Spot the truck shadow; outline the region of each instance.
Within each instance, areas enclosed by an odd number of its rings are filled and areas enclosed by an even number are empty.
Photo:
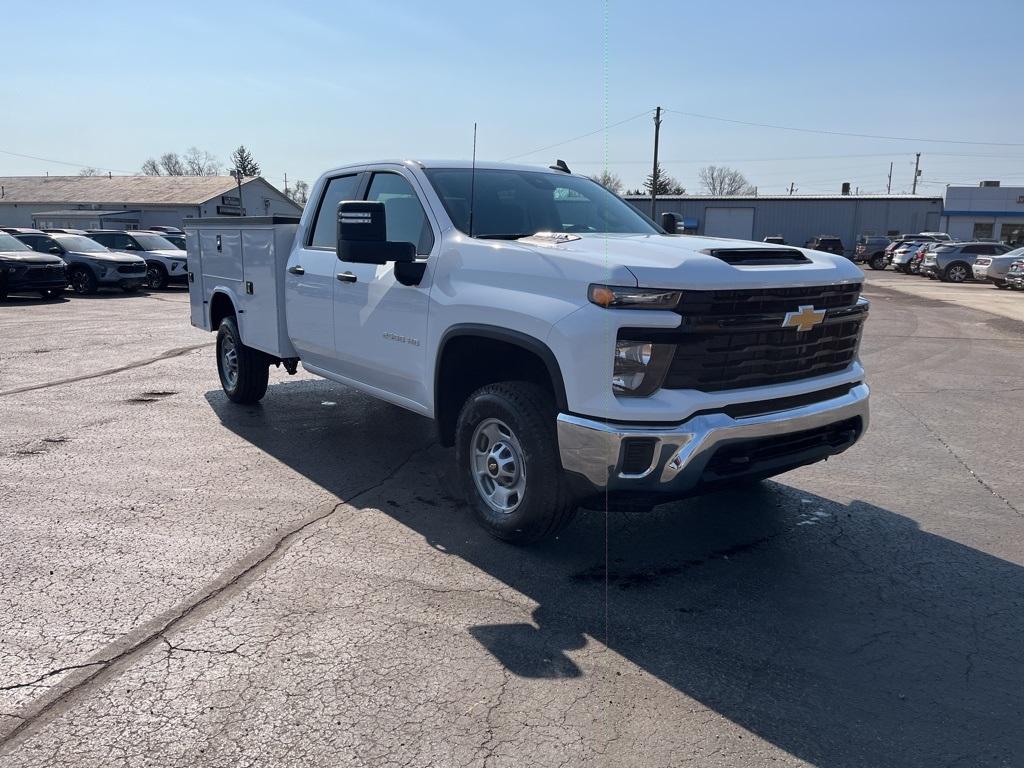
[[[1019,765],[1024,746],[1024,568],[922,530],[911,519],[867,503],[840,504],[781,483],[768,483],[757,493],[726,493],[664,506],[644,515],[583,512],[559,539],[526,550],[508,546],[481,533],[454,492],[450,453],[434,446],[401,470],[416,481],[386,483],[381,494],[360,495],[355,504],[377,507],[423,537],[429,545],[461,559],[537,602],[533,622],[468,627],[468,632],[515,676],[553,680],[585,674],[570,655],[596,640],[651,675],[798,758],[819,766]],[[262,407],[230,406],[219,391],[207,393],[208,402],[227,428],[342,499],[353,496],[352,466],[392,467],[434,438],[431,422],[320,380],[273,385]],[[665,721],[667,739],[676,725]]]

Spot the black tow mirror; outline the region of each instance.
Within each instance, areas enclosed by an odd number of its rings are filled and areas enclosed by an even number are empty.
[[[669,234],[677,234],[680,220],[680,218],[677,214],[669,212],[661,213],[661,227]]]
[[[384,264],[390,262],[404,263],[416,261],[416,247],[413,243],[388,241],[385,208],[384,202],[370,201],[344,201],[338,204],[337,215],[337,255],[339,260],[355,263]]]

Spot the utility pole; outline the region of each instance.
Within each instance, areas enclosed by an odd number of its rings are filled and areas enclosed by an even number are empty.
[[[284,176],[284,192],[285,196],[288,196],[288,183],[287,174],[285,171]]]
[[[651,195],[650,216],[652,220],[655,218],[655,204],[659,179],[658,166],[659,137],[661,121],[661,107],[657,106],[654,120],[655,124],[652,180]]]
[[[791,182],[791,183],[789,187],[789,195],[791,196],[794,194],[795,190],[795,182]]]
[[[916,155],[915,163],[915,167],[912,190],[912,194],[916,194],[916,190],[918,179],[919,174],[920,176],[919,163],[921,154],[919,151]]]
[[[887,195],[891,193],[891,185],[893,166],[893,162],[890,162],[890,167],[888,176],[887,189]]]

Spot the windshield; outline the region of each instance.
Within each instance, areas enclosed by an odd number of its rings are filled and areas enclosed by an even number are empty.
[[[173,244],[161,236],[152,234],[133,234],[133,236],[138,242],[144,250],[150,251],[157,250],[178,250]]]
[[[12,236],[6,233],[0,232],[0,252],[24,251],[32,249]]]
[[[56,234],[52,236],[67,250],[75,252],[107,252],[108,249],[95,241],[87,237],[78,235],[68,235]]]
[[[595,182],[568,174],[500,169],[477,169],[473,181],[471,169],[432,169],[426,174],[456,227],[464,233],[470,234],[470,199],[472,187],[473,207],[472,235],[479,238],[516,239],[544,231],[563,233],[631,233],[654,234],[660,231],[628,204]]]

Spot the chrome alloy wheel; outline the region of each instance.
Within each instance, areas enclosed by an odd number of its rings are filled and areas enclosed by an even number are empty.
[[[237,386],[239,371],[238,351],[234,340],[230,334],[225,334],[221,341],[220,353],[222,373],[228,389],[232,390]]]
[[[526,485],[525,469],[522,448],[516,436],[506,424],[498,419],[489,418],[482,421],[474,431],[471,443],[471,457],[473,477],[480,496],[493,510],[502,514],[509,514],[515,511],[522,501]]]
[[[957,264],[950,267],[947,272],[947,279],[955,283],[963,282],[968,278],[967,269],[964,265]]]

